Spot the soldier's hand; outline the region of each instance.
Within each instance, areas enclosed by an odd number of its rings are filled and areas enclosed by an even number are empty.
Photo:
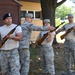
[[[55,27],[51,26],[49,26],[49,30],[52,31],[56,30],[55,29]]]
[[[8,38],[6,39],[13,39],[13,36],[9,35],[5,36]]]
[[[10,35],[5,36],[8,38],[6,39],[11,39],[13,37]]]

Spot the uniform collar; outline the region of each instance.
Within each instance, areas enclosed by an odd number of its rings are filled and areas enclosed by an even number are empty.
[[[28,24],[30,22],[26,21],[25,20],[24,24]]]

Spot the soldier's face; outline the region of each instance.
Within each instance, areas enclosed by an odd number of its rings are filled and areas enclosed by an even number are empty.
[[[34,18],[27,17],[26,20],[27,21],[31,23],[33,19]]]
[[[73,22],[74,18],[72,17],[70,17],[68,18],[69,22]]]
[[[7,17],[4,21],[5,24],[7,25],[11,25],[12,23],[12,17]]]
[[[51,23],[47,22],[46,21],[45,26],[50,26],[50,24]]]

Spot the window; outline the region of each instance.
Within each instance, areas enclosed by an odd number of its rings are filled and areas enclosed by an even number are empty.
[[[28,11],[28,13],[32,13],[34,16],[34,11]]]
[[[21,11],[21,18],[25,18],[25,15],[26,11]]]
[[[25,13],[32,13],[34,18],[32,19],[40,19],[40,11],[31,11],[25,10],[27,11],[21,11],[21,18],[25,18]]]
[[[39,12],[35,12],[35,17],[36,19],[40,19],[40,12],[38,11]]]

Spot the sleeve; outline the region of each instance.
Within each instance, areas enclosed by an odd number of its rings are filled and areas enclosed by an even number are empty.
[[[18,26],[16,29],[16,33],[18,33],[22,32],[22,30],[21,26]]]
[[[49,30],[49,27],[47,26],[37,26],[33,24],[31,24],[27,27],[31,30],[36,31],[44,31]]]

